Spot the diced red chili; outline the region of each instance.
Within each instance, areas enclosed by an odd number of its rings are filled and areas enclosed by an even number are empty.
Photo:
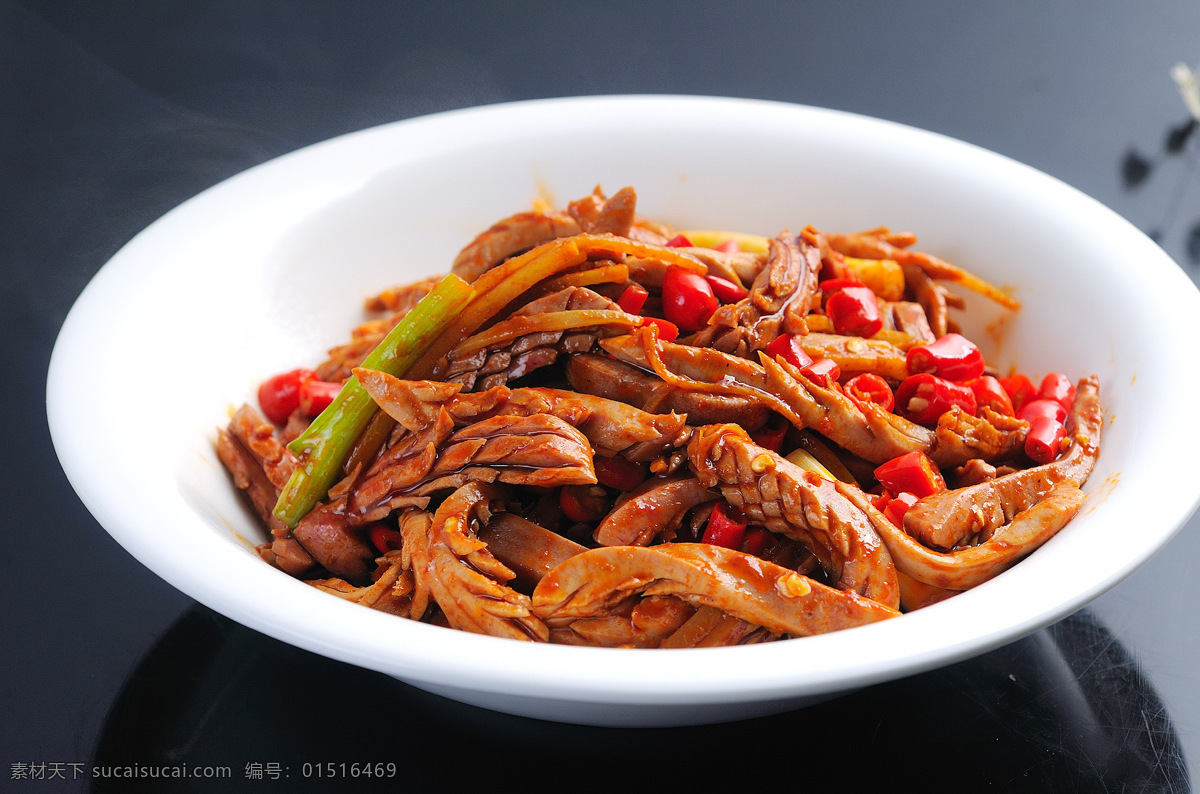
[[[775,452],[780,452],[787,433],[791,426],[789,422],[778,414],[772,413],[766,424],[750,434],[753,441],[759,446]]]
[[[928,345],[918,345],[909,349],[906,355],[906,364],[911,374],[929,372],[952,381],[968,381],[980,377],[983,373],[985,364],[983,355],[975,344],[958,333],[948,333]]]
[[[717,276],[709,275],[705,277],[709,283],[715,296],[723,303],[734,303],[747,297],[749,293],[745,288],[727,279]]]
[[[895,496],[905,492],[916,495],[918,498],[930,495],[946,489],[944,478],[936,465],[923,451],[912,451],[881,464],[874,471],[875,478],[887,489],[889,494]]]
[[[883,324],[875,294],[867,287],[847,286],[829,296],[825,305],[825,310],[833,324],[835,330],[838,334],[871,337],[881,329]]]
[[[912,493],[902,492],[889,500],[886,506],[882,511],[885,517],[898,527],[903,527],[903,518],[907,511],[918,501],[918,497]]]
[[[761,556],[769,548],[773,547],[777,542],[773,534],[769,530],[759,527],[746,531],[741,547],[743,552],[757,556]]]
[[[330,405],[340,392],[343,384],[323,381],[313,378],[301,383],[299,394],[299,406],[303,414],[309,417],[316,417],[326,408]]]
[[[649,295],[648,291],[643,287],[638,284],[630,284],[622,293],[617,302],[621,309],[629,314],[640,315]]]
[[[820,358],[801,368],[801,373],[815,383],[822,386],[827,387],[832,383],[837,381],[840,376],[840,368],[836,362],[828,358]]]
[[[895,402],[894,394],[888,383],[881,377],[873,373],[862,373],[849,379],[844,385],[845,394],[858,403],[872,403],[889,412],[894,408]]]
[[[260,408],[267,419],[277,425],[285,425],[290,415],[300,406],[300,387],[303,382],[318,378],[312,370],[300,368],[276,375],[263,382],[259,387],[257,395]]]
[[[1009,377],[998,378],[1001,384],[1010,398],[1015,412],[1019,413],[1025,404],[1035,399],[1037,395],[1037,389],[1026,375],[1017,374]]]
[[[790,364],[801,369],[812,364],[813,360],[802,348],[797,336],[790,334],[784,334],[777,337],[763,349],[770,359],[781,357]]]
[[[1048,399],[1058,401],[1067,411],[1071,409],[1075,396],[1076,388],[1073,382],[1062,373],[1050,373],[1044,377],[1039,388],[1037,396],[1040,399]]]
[[[676,235],[665,244],[670,247],[694,247],[693,242],[688,237],[681,233]]]
[[[671,266],[667,269],[662,286],[663,313],[668,320],[684,331],[696,331],[703,327],[713,313],[719,307],[719,303],[708,281],[703,276],[676,266]]]
[[[1039,417],[1047,417],[1060,424],[1066,423],[1067,411],[1058,401],[1050,399],[1036,399],[1026,404],[1018,414],[1018,418],[1031,424]]]
[[[718,244],[713,246],[713,249],[725,253],[740,253],[741,247],[735,238],[730,238]]]
[[[598,521],[608,513],[611,505],[608,496],[602,488],[589,485],[567,485],[560,488],[559,493],[560,507],[564,516],[571,521],[577,523],[593,523]]]
[[[929,373],[921,373],[907,377],[900,385],[895,394],[898,413],[922,425],[934,425],[942,415],[956,405],[970,415],[975,415],[977,406],[974,394],[968,386],[950,381]]]
[[[987,407],[1000,414],[1013,417],[1015,413],[1011,398],[999,380],[992,376],[986,375],[973,380],[968,383],[974,393],[978,408]]]
[[[403,544],[403,538],[400,532],[390,528],[383,524],[377,523],[370,525],[366,532],[367,537],[371,544],[382,554],[401,549]]]
[[[713,508],[707,525],[702,537],[702,542],[732,549],[740,549],[746,531],[747,521],[743,515],[734,508],[723,502],[719,502]]]
[[[674,324],[667,320],[653,317],[643,317],[641,325],[647,325],[652,324],[656,326],[658,330],[658,336],[661,341],[672,342],[678,338],[679,330]]]
[[[593,459],[594,470],[598,481],[601,485],[623,491],[628,491],[632,490],[645,481],[648,475],[648,465],[644,463],[631,461],[621,457],[607,457],[596,454]]]
[[[827,279],[820,281],[818,285],[821,290],[828,295],[845,288],[850,287],[865,287],[864,282],[852,276]]]
[[[1049,463],[1057,457],[1061,449],[1066,433],[1064,425],[1047,416],[1038,416],[1033,419],[1025,441],[1025,451],[1027,456],[1036,463],[1040,464]]]

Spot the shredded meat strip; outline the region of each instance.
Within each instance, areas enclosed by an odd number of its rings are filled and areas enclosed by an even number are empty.
[[[558,566],[535,587],[532,600],[534,612],[553,628],[567,625],[578,619],[606,615],[632,595],[674,595],[696,606],[711,606],[778,635],[805,636],[866,624],[898,615],[898,611],[853,593],[830,588],[791,570],[747,554],[707,544],[666,544],[652,547],[605,547],[582,552]]]
[[[645,546],[658,539],[671,539],[688,512],[703,503],[716,501],[719,497],[718,493],[703,485],[694,477],[674,477],[670,478],[653,478],[625,496],[598,526],[592,536],[595,541],[602,546],[631,545]]]
[[[696,429],[688,446],[689,463],[703,486],[717,486],[728,503],[742,510],[753,523],[801,542],[816,555],[841,589],[853,591],[894,609],[899,605],[898,586],[892,559],[869,519],[858,506],[849,501],[834,483],[804,470],[779,455],[753,443],[744,430],[734,425],[714,425]]]
[[[477,527],[487,524],[491,515],[490,502],[499,499],[500,494],[492,488],[469,482],[447,497],[430,519],[407,519],[408,531],[402,533],[416,580],[438,606],[451,626],[461,630],[522,640],[549,641],[549,633],[545,625],[530,611],[530,598],[504,584],[515,575],[488,551],[487,544],[477,538]]]

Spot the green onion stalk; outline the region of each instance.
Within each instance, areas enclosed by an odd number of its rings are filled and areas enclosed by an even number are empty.
[[[376,414],[379,408],[353,375],[345,384],[335,399],[288,448],[297,458],[298,464],[282,491],[273,512],[287,527],[294,527],[322,499],[341,476],[343,467],[357,440]],[[456,275],[447,275],[406,315],[362,362],[362,367],[381,371],[402,378],[409,369],[433,344],[447,327],[451,326],[475,296],[476,290]]]

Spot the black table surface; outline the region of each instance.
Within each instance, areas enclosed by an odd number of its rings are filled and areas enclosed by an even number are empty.
[[[607,729],[567,726],[502,715],[441,699],[380,675],[302,651],[240,626],[182,595],[126,554],[82,507],[58,465],[45,421],[45,375],[53,342],[68,310],[89,279],[132,236],[178,203],[250,166],[335,135],[428,112],[528,98],[623,93],[679,93],[765,98],[848,110],[948,134],[1026,162],[1088,193],[1152,235],[1192,278],[1200,272],[1199,144],[1170,73],[1173,64],[1200,60],[1200,5],[1193,2],[693,2],[545,3],[287,2],[0,2],[0,348],[5,376],[2,471],[7,493],[0,564],[0,790],[350,790],[490,784],[505,789],[551,783],[835,786],[849,790],[902,783],[930,790],[1186,791],[1200,764],[1200,576],[1200,519],[1192,519],[1158,557],[1082,611],[1013,644],[950,667],[872,687],[807,709],[752,721],[676,729]],[[182,769],[225,778],[161,779]],[[145,373],[125,373],[124,388],[136,390]]]

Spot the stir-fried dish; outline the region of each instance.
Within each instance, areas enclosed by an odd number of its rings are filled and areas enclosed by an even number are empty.
[[[218,433],[217,452],[272,537],[257,549],[264,561],[332,595],[409,619],[520,640],[622,647],[693,647],[773,641],[863,625],[940,601],[996,576],[1047,541],[1077,514],[1098,453],[1102,420],[1097,378],[996,371],[959,329],[960,289],[975,291],[1015,312],[1013,297],[954,265],[915,249],[915,236],[882,228],[856,233],[785,231],[769,239],[741,233],[674,229],[638,215],[633,188],[607,196],[600,189],[560,211],[544,206],[501,220],[465,246],[445,277],[392,288],[367,301],[368,319],[320,365],[273,375]]]

